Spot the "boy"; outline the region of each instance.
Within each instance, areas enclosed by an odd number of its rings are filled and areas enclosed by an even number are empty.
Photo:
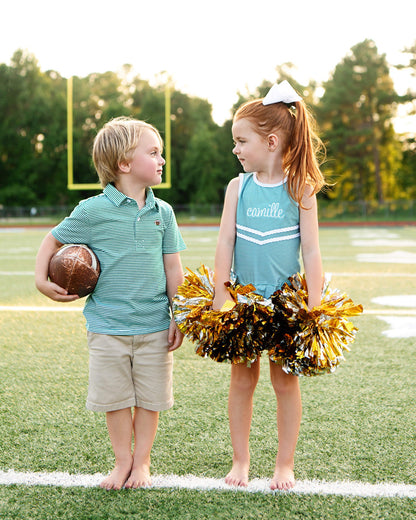
[[[65,243],[86,244],[94,251],[100,261],[101,273],[94,292],[87,298],[84,310],[86,321],[90,360],[87,410],[106,412],[108,430],[115,456],[115,467],[100,485],[107,490],[151,486],[150,455],[158,425],[159,412],[173,406],[172,385],[173,351],[181,345],[183,337],[170,314],[170,302],[184,278],[179,252],[185,248],[171,206],[154,196],[150,186],[160,184],[165,161],[161,155],[163,143],[158,131],[147,123],[128,118],[120,117],[108,122],[96,136],[93,149],[93,160],[103,188],[103,193],[80,202],[70,215],[58,225],[44,238],[36,258],[35,281],[38,290],[53,300],[64,302],[76,300],[78,295],[68,295],[65,290],[48,280],[48,265],[53,254]],[[134,435],[134,449],[132,454],[131,443]]]

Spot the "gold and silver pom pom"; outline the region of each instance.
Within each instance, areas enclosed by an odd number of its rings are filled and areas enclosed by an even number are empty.
[[[272,308],[271,301],[256,294],[254,286],[250,285],[242,286],[232,281],[227,286],[231,299],[219,310],[212,310],[214,291],[213,271],[203,264],[195,273],[190,270],[186,273],[184,283],[178,288],[178,292],[173,299],[173,308],[174,316],[180,330],[196,344],[196,353],[202,357],[208,357],[219,362],[228,361],[232,363],[250,363],[257,359],[264,347],[266,339],[270,337],[273,331],[272,322]]]
[[[253,285],[242,286],[235,282],[228,282],[227,287],[231,298],[220,311],[211,309],[214,296],[214,275],[212,270],[203,265],[195,272],[189,270],[173,301],[173,310],[175,319],[181,331],[196,344],[196,353],[203,357],[208,357],[219,362],[228,361],[232,363],[250,363],[256,360],[264,351],[268,352],[270,359],[282,366],[283,370],[289,374],[310,376],[334,371],[344,357],[343,353],[354,340],[358,329],[349,321],[349,317],[359,315],[363,310],[362,305],[356,305],[347,295],[329,287],[329,279],[324,282],[321,305],[310,310],[307,304],[308,296],[305,276],[298,273],[294,276],[268,299],[257,294]]]
[[[334,372],[336,368],[344,358],[343,351],[350,351],[349,346],[354,340],[358,329],[348,320],[352,316],[357,316],[363,312],[363,306],[355,304],[347,295],[342,293],[337,289],[329,288],[329,278],[325,280],[322,292],[321,304],[310,311],[308,307],[308,294],[305,276],[298,273],[290,278],[282,287],[271,296],[274,310],[273,318],[275,329],[274,343],[269,350],[269,355],[272,360],[282,365],[284,371],[290,374],[311,376],[327,372]]]

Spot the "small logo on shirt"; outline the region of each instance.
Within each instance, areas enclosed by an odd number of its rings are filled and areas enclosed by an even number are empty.
[[[155,220],[155,225],[158,226],[162,223],[161,222],[160,220]]]

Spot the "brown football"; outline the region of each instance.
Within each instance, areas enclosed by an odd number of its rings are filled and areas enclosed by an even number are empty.
[[[94,290],[100,273],[100,267],[98,259],[92,250],[85,245],[79,244],[69,244],[62,247],[52,256],[49,266],[49,276],[50,280],[68,291],[69,294],[75,294],[81,297],[86,296]]]

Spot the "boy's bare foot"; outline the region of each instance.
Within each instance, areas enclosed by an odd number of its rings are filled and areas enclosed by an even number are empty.
[[[278,468],[276,467],[272,480],[270,484],[270,489],[275,490],[287,490],[292,489],[295,485],[295,480],[294,473],[292,467],[288,466],[283,466]]]
[[[233,462],[232,470],[226,475],[225,479],[225,483],[231,486],[240,486],[247,487],[248,483],[249,464],[244,463]]]
[[[150,487],[152,484],[150,473],[150,467],[146,464],[138,466],[134,466],[131,471],[129,478],[125,484],[125,488],[132,488],[134,489],[146,487]]]
[[[100,487],[107,490],[120,490],[125,484],[130,474],[131,470],[131,463],[127,464],[116,464],[112,472],[100,483]]]

